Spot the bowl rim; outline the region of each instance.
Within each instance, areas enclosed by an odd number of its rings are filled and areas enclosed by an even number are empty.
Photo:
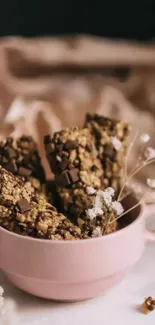
[[[127,231],[135,225],[140,222],[140,221],[143,217],[144,213],[145,203],[143,202],[139,203],[140,211],[138,215],[135,220],[128,225],[123,228],[116,231],[112,233],[102,236],[88,239],[66,240],[56,240],[44,239],[26,236],[20,235],[10,231],[0,226],[0,232],[2,232],[15,238],[23,240],[28,241],[36,242],[45,244],[53,244],[51,245],[57,244],[62,245],[66,245],[70,244],[71,245],[87,243],[89,244],[91,242],[104,241],[107,239],[113,238],[118,236]]]

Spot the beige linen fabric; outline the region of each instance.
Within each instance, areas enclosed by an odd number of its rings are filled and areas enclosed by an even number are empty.
[[[42,145],[40,140],[43,135],[48,132],[53,132],[67,126],[76,125],[82,125],[84,118],[85,112],[95,112],[113,117],[117,117],[131,123],[133,127],[133,135],[138,128],[140,132],[148,132],[151,136],[151,145],[155,147],[155,45],[152,43],[142,44],[119,41],[111,41],[98,38],[82,36],[77,37],[29,39],[8,37],[0,39],[0,118],[1,122],[0,135],[8,134],[13,131],[16,136],[23,132],[31,134],[39,141],[42,154],[45,162]],[[153,166],[139,174],[142,180],[153,175],[154,168]],[[137,155],[138,146],[136,145],[130,159],[132,165]],[[48,176],[50,170],[47,168]]]

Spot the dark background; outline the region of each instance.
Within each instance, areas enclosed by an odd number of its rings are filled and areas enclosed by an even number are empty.
[[[29,0],[25,1],[21,0],[1,0],[0,19],[0,36],[12,35],[33,36],[51,35],[74,34],[90,34],[113,38],[123,38],[143,40],[150,40],[155,37],[155,0],[137,1],[119,1],[115,0],[111,1],[97,0],[90,1],[60,0],[51,0],[47,1],[39,0]]]

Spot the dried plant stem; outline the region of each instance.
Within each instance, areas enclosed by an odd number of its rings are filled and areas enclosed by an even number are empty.
[[[112,222],[116,221],[131,211],[137,207],[143,202],[145,201],[143,201],[145,197],[148,193],[149,192],[151,191],[147,191],[142,197],[139,202],[127,210],[125,211],[115,219],[110,222],[109,224],[114,223]]]
[[[128,177],[124,183],[118,196],[117,201],[121,201],[122,199],[122,193],[124,189],[127,184],[132,178],[135,174],[136,174],[142,169],[152,163],[155,162],[155,159],[151,159],[153,160],[147,160],[146,159],[145,164],[140,165],[139,167],[135,169],[130,173]]]
[[[120,201],[121,201],[131,194],[132,192],[133,191],[129,191],[127,192],[123,195],[121,197]]]
[[[146,166],[147,166],[152,163],[155,162],[155,158],[154,158],[150,160],[149,159],[145,161],[145,164],[140,165],[140,166],[133,170],[129,176],[131,180],[131,176],[132,177],[143,168]]]
[[[111,223],[111,219],[113,215],[114,214],[111,214],[106,226],[105,229],[104,233],[106,233],[106,231],[108,227]]]
[[[128,149],[127,152],[125,159],[124,174],[125,183],[124,184],[121,189],[118,197],[118,201],[119,201],[122,193],[127,182],[128,176],[128,159],[131,151],[136,141],[138,135],[138,131],[137,131],[134,138],[133,139],[133,140],[130,144]]]
[[[137,131],[133,139],[133,140],[129,146],[129,148],[128,148],[125,160],[124,175],[126,180],[127,176],[128,163],[128,159],[131,151],[135,143],[138,136],[138,131]]]

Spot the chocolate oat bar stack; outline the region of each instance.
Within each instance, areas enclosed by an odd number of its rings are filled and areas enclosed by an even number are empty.
[[[93,137],[88,129],[81,129],[77,127],[72,128],[63,130],[64,131],[57,132],[51,137],[49,136],[45,137],[45,148],[47,155],[48,160],[52,170],[55,175],[57,185],[57,189],[65,210],[66,211],[75,216],[78,216],[82,214],[89,204],[89,200],[85,190],[87,186],[92,186],[95,188],[100,188],[101,184],[101,178],[103,174],[101,163],[97,157],[97,152],[95,146],[94,138]]]
[[[103,188],[110,186],[114,188],[118,192],[120,188],[120,184],[122,171],[124,166],[124,158],[126,150],[128,140],[129,132],[129,126],[128,124],[118,120],[109,118],[103,116],[87,114],[84,126],[88,128],[91,132],[95,139],[96,147],[98,153],[98,157],[102,164],[104,172],[104,176],[102,184]]]
[[[43,189],[42,183],[45,183],[45,175],[44,170],[41,164],[41,160],[39,155],[37,146],[32,137],[28,136],[23,136],[15,140],[15,139],[9,137],[4,140],[0,142],[0,165],[15,175],[21,177],[25,182],[30,181],[35,190],[42,191]]]
[[[81,234],[81,229],[73,224],[62,214],[57,212],[56,208],[49,203],[47,201],[44,196],[33,193],[31,186],[28,186],[29,182],[25,183],[21,180],[12,174],[1,167],[0,168],[0,225],[5,228],[9,230],[17,233],[23,235],[47,239],[71,240],[83,238],[87,238],[86,234]]]
[[[23,235],[37,238],[67,240],[82,239],[101,236],[116,231],[118,226],[117,220],[117,216],[123,214],[123,208],[120,203],[115,200],[120,187],[121,172],[124,166],[124,156],[126,148],[129,129],[128,125],[125,123],[96,115],[91,115],[87,114],[84,128],[74,127],[68,128],[56,133],[52,136],[45,136],[44,141],[46,153],[51,169],[55,176],[55,182],[49,185],[45,179],[44,169],[43,169],[36,144],[31,137],[23,136],[17,139],[8,138],[4,141],[0,143],[0,225],[8,230]],[[51,203],[54,196],[58,196],[60,204],[56,204],[57,208],[65,214],[60,213]]]
[[[98,215],[91,221],[87,214],[87,210],[91,208],[93,204],[95,196],[88,194],[88,188],[92,188],[94,191],[100,188],[104,173],[102,166],[98,157],[98,153],[95,147],[95,140],[88,128],[81,129],[77,127],[73,127],[56,133],[51,137],[49,136],[45,137],[45,147],[47,155],[51,168],[55,175],[55,179],[57,184],[57,189],[64,211],[68,212],[71,220],[79,225],[83,232],[91,236],[98,225],[105,231],[105,214],[103,218],[103,213]],[[112,227],[108,227],[106,231],[110,232],[116,229],[116,223],[114,222]],[[107,211],[107,220],[112,212],[107,210]]]

